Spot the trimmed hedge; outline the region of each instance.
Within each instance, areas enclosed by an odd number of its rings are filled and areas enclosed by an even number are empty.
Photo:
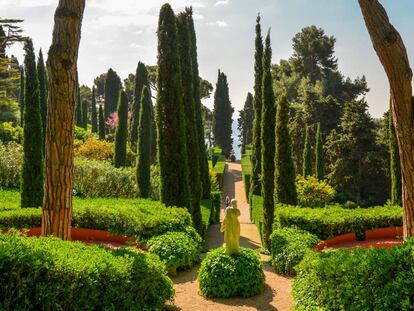
[[[2,310],[161,310],[165,302],[173,298],[174,292],[172,281],[166,276],[165,266],[155,255],[127,249],[110,250],[94,246],[87,246],[77,242],[67,242],[53,238],[28,238],[14,233],[0,236],[0,304]]]
[[[212,216],[213,216],[213,212],[212,207],[213,209],[213,204],[211,199],[204,199],[206,200],[201,200],[200,204],[202,220],[203,225],[204,229],[203,235],[203,239],[205,239],[207,238],[207,234],[208,228],[210,224]]]
[[[242,179],[244,184],[244,188],[247,200],[249,200],[250,182],[250,180],[252,172],[252,167],[251,160],[252,148],[249,144],[246,148],[245,154],[243,154],[241,159]]]
[[[281,229],[278,229],[273,232],[271,236],[272,245],[271,254],[272,265],[276,273],[283,275],[294,276],[295,272],[294,268],[303,258],[306,252],[308,251],[316,244],[320,241],[316,236],[306,231],[294,228],[285,228]]]
[[[215,223],[220,223],[221,202],[222,200],[221,193],[220,191],[216,191],[211,193],[212,207],[212,222]]]
[[[401,246],[386,249],[376,248],[367,249],[357,248],[352,250],[342,249],[325,253],[313,252],[308,252],[302,262],[296,267],[297,273],[293,286],[293,293],[296,303],[296,310],[328,310],[333,311],[338,310],[412,310],[414,303],[414,240],[410,239]]]
[[[211,298],[246,297],[251,297],[263,291],[265,283],[265,278],[260,260],[258,254],[251,249],[241,248],[238,254],[227,255],[224,248],[221,247],[208,253],[202,263],[198,273],[198,280],[200,292],[204,297]]]

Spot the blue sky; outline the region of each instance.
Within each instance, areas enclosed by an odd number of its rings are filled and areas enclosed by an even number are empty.
[[[176,12],[189,5],[193,5],[195,12],[200,69],[200,75],[215,84],[218,68],[227,73],[230,89],[230,96],[236,111],[242,108],[247,92],[252,90],[253,81],[254,29],[257,12],[261,13],[263,31],[270,27],[273,51],[273,63],[278,63],[281,58],[288,58],[292,53],[291,45],[293,36],[305,26],[315,25],[324,29],[327,34],[337,38],[336,53],[342,73],[352,78],[365,74],[371,91],[366,95],[373,117],[380,117],[387,108],[389,89],[386,76],[373,49],[356,0],[175,0],[170,2]],[[157,0],[86,0],[87,5],[85,11],[78,65],[81,84],[91,85],[94,77],[111,67],[125,78],[129,72],[134,72],[139,60],[149,64],[156,64],[156,29],[159,8],[165,2]],[[0,0],[0,6],[3,18],[21,18],[25,20],[23,27],[27,36],[32,36],[36,48],[42,47],[46,53],[50,44],[53,24],[53,15],[58,0]],[[392,22],[404,39],[411,62],[413,63],[414,39],[411,34],[414,24],[414,0],[382,0]],[[16,46],[10,51],[22,59],[22,47]],[[205,102],[210,108],[212,104],[211,99]]]

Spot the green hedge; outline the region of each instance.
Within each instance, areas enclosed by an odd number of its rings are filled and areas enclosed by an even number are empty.
[[[205,199],[201,201],[201,207],[200,205],[201,210],[202,220],[204,228],[203,237],[204,241],[207,237],[208,228],[209,226],[212,218],[213,212],[213,204],[211,199]]]
[[[174,292],[172,281],[166,276],[165,266],[155,255],[126,249],[114,250],[109,250],[95,246],[87,246],[77,242],[65,242],[61,240],[52,238],[29,238],[14,234],[0,235],[0,302],[2,310],[161,310],[165,302],[173,298]]]
[[[252,151],[251,146],[247,146],[246,149],[245,154],[243,154],[241,159],[242,177],[244,185],[244,188],[247,200],[249,200],[250,182],[252,171],[251,157]]]
[[[295,272],[294,268],[303,258],[306,252],[308,251],[316,244],[320,241],[316,236],[306,231],[294,228],[285,228],[281,229],[278,229],[273,232],[271,236],[272,245],[271,254],[272,265],[276,273],[283,275],[294,276]]]
[[[358,248],[353,250],[342,249],[325,253],[313,252],[308,252],[303,260],[297,267],[297,275],[294,281],[293,292],[296,303],[296,310],[382,310],[386,311],[412,310],[414,303],[414,241],[410,240],[401,246],[386,249],[374,248],[368,249]]]

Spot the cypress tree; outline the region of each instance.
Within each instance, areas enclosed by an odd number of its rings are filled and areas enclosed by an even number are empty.
[[[309,135],[310,133],[309,126],[306,126],[305,140],[304,144],[303,157],[302,155],[303,161],[303,175],[304,177],[311,176],[312,174],[312,159],[311,144]]]
[[[183,12],[177,15],[177,30],[179,45],[179,53],[181,69],[182,80],[183,90],[183,98],[185,122],[185,127],[187,147],[188,178],[189,182],[190,200],[190,210],[192,217],[193,225],[201,236],[203,233],[203,225],[201,217],[200,201],[201,197],[202,186],[200,176],[199,146],[198,137],[198,127],[196,121],[195,103],[193,93],[193,81],[192,77],[193,73],[191,59],[191,46],[187,14]]]
[[[91,108],[91,115],[92,129],[92,133],[98,133],[98,123],[96,106],[95,89],[95,87],[92,88]]]
[[[101,140],[105,140],[105,126],[104,115],[102,105],[99,105],[99,125],[98,123],[99,129],[98,127],[99,135],[99,139]]]
[[[263,58],[263,41],[261,33],[260,16],[258,14],[256,22],[255,54],[255,64],[254,69],[255,73],[254,92],[254,100],[253,104],[254,110],[253,135],[253,147],[251,159],[252,161],[252,167],[251,186],[250,193],[256,195],[261,195],[261,122],[262,102],[261,104],[262,96],[262,88],[263,66],[262,62]]]
[[[193,82],[193,95],[195,103],[195,109],[196,121],[198,129],[197,131],[199,147],[198,150],[199,151],[200,173],[202,184],[202,196],[205,200],[209,198],[211,189],[210,180],[209,168],[204,132],[204,126],[202,116],[202,106],[201,102],[199,76],[199,71],[197,49],[197,41],[193,18],[192,13],[192,8],[186,8],[186,12],[188,16],[188,23],[190,35],[191,45],[191,52],[192,64],[193,76],[192,74]]]
[[[24,123],[24,142],[23,146],[24,154],[21,185],[21,207],[38,207],[42,206],[43,200],[43,151],[44,149],[41,117],[40,110],[40,96],[39,83],[37,75],[36,62],[32,41],[28,39],[25,44],[24,48],[26,53],[24,61],[25,67],[25,100]]]
[[[20,116],[20,126],[23,127],[24,123],[24,101],[25,95],[24,91],[25,85],[24,68],[22,65],[20,68],[20,83],[19,98]]]
[[[318,180],[322,180],[325,178],[324,165],[323,141],[320,123],[317,124],[316,137],[315,158],[315,171],[316,177]]]
[[[151,133],[152,137],[151,142],[151,163],[156,163],[157,161],[157,130],[156,126],[155,117],[154,107],[155,106],[151,105],[151,118],[152,129]]]
[[[76,113],[75,118],[76,119],[75,122],[76,126],[82,127],[83,123],[82,112],[82,106],[80,94],[80,90],[79,83],[77,83],[77,87],[76,89],[77,95],[75,113]]]
[[[118,98],[122,83],[120,78],[114,70],[111,67],[106,74],[105,85],[104,113],[105,121],[110,117],[111,113],[115,112],[117,109]]]
[[[141,98],[143,87],[145,86],[149,87],[148,74],[145,64],[141,62],[139,62],[136,70],[135,81],[134,95],[134,99],[132,107],[132,113],[130,125],[130,135],[131,149],[136,151],[136,146],[138,137],[138,133],[140,113]]]
[[[265,41],[265,47],[263,59],[262,103],[261,122],[261,138],[262,142],[261,146],[262,172],[262,181],[263,211],[264,215],[263,220],[263,237],[264,247],[270,249],[271,244],[270,237],[272,230],[274,215],[274,178],[275,164],[274,160],[275,152],[275,114],[276,116],[275,98],[273,90],[273,81],[271,73],[271,61],[272,53],[270,39],[270,30]]]
[[[275,136],[276,138],[275,167],[275,199],[277,203],[281,203],[295,205],[297,204],[297,196],[295,180],[295,170],[292,153],[291,139],[288,126],[289,120],[289,107],[286,95],[282,95],[278,101],[277,107]]]
[[[227,81],[227,76],[219,70],[218,73],[218,78],[214,98],[213,125],[213,133],[215,144],[222,149],[222,151],[226,157],[230,157],[229,156],[232,150],[232,145],[233,141],[232,136],[232,117],[233,111],[229,97],[229,89]]]
[[[87,130],[88,120],[88,101],[86,100],[85,99],[82,103],[82,127],[86,130]]]
[[[114,166],[117,168],[125,166],[126,160],[126,156],[127,138],[128,130],[127,126],[128,122],[128,99],[125,91],[121,89],[119,96],[117,112],[118,114],[118,123],[116,128],[114,150]]]
[[[137,150],[136,179],[141,198],[148,198],[150,195],[151,186],[150,179],[151,163],[152,123],[152,119],[151,115],[152,109],[151,95],[148,87],[144,84],[142,91],[140,110],[138,135]]]
[[[402,205],[402,182],[399,151],[397,140],[396,133],[393,122],[392,113],[392,99],[390,99],[389,124],[389,142],[390,164],[391,188],[391,204],[397,204]]]
[[[46,132],[47,118],[47,75],[43,58],[42,50],[40,49],[38,58],[37,69],[37,74],[39,82],[40,98],[40,107],[42,124],[42,128],[44,136]],[[43,137],[43,142],[45,141],[45,137]]]
[[[185,125],[184,118],[184,110],[182,98],[182,91],[180,67],[180,63],[178,53],[178,44],[176,20],[173,10],[169,4],[164,4],[160,11],[158,27],[158,58],[157,95],[156,114],[158,155],[160,168],[161,190],[161,202],[168,206],[189,207],[189,191]]]

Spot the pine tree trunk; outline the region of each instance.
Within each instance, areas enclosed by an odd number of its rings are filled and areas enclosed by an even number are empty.
[[[76,79],[78,50],[80,41],[81,25],[85,4],[85,0],[60,0],[55,13],[55,21],[52,44],[49,50],[47,65],[49,79],[48,84],[49,95],[48,100],[48,110],[46,140],[45,177],[44,196],[42,222],[42,235],[52,235],[70,241],[70,231],[72,208],[73,168],[73,143],[74,117],[76,97]]]
[[[359,0],[359,2],[365,22],[375,49],[380,60],[387,74],[391,88],[393,100],[392,105],[392,114],[398,142],[401,165],[403,196],[402,201],[404,214],[403,218],[404,232],[404,240],[414,235],[414,137],[412,133],[414,132],[414,108],[412,98],[412,71],[409,64],[406,49],[400,35],[390,23],[385,10],[377,0]]]

